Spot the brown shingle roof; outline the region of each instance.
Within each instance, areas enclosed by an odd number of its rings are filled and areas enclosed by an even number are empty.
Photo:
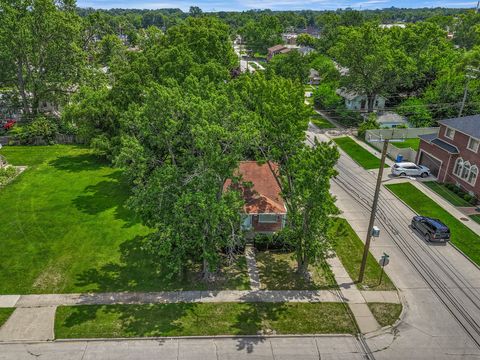
[[[283,46],[285,45],[279,44],[281,45],[276,45],[269,48],[268,49],[269,52],[273,52],[281,50],[287,47]]]
[[[244,211],[248,214],[257,214],[266,213],[285,214],[286,210],[284,202],[280,195],[280,188],[268,164],[260,164],[255,161],[244,161],[239,164],[237,175],[241,175],[242,179],[242,183],[234,186],[240,190],[245,201]],[[227,180],[224,186],[225,190],[232,185],[231,180]],[[274,163],[270,163],[274,171],[278,173],[278,165]],[[250,182],[253,186],[247,186]]]

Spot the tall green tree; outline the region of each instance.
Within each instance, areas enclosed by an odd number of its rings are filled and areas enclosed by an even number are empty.
[[[214,85],[189,77],[183,88],[173,84],[169,86],[153,85],[147,95],[145,104],[137,109],[130,109],[124,120],[125,131],[122,140],[123,146],[117,162],[127,168],[127,172],[135,185],[131,205],[148,225],[157,230],[150,238],[151,249],[157,253],[162,264],[174,274],[180,274],[191,263],[203,263],[203,278],[207,279],[219,268],[222,249],[233,249],[238,245],[241,238],[239,222],[242,202],[238,193],[234,190],[224,191],[225,180],[235,178],[234,172],[242,158],[243,149],[249,142],[245,122],[250,120],[227,97],[227,84],[218,89]]]
[[[286,54],[281,54],[277,55],[271,59],[268,63],[268,69],[273,70],[276,74],[294,81],[297,81],[303,84],[307,81],[309,73],[309,62],[307,57],[303,56],[300,52],[296,51],[291,51]]]
[[[261,15],[259,20],[249,20],[239,31],[247,43],[248,48],[255,52],[266,54],[269,47],[282,43],[281,33],[283,29],[280,22],[277,17],[270,15]]]
[[[245,90],[249,93],[247,107],[260,118],[256,121],[258,132],[256,143],[259,158],[265,160],[269,166],[273,162],[279,165],[278,173],[272,166],[271,170],[277,181],[287,208],[287,222],[283,234],[286,242],[292,246],[295,251],[298,272],[308,279],[308,265],[324,260],[333,243],[328,230],[331,225],[331,216],[337,212],[333,198],[329,192],[329,181],[335,174],[334,166],[338,158],[338,151],[329,143],[317,143],[311,148],[305,144],[305,132],[311,111],[304,105],[303,86],[281,77],[265,78],[259,75],[253,77]]]
[[[381,95],[385,96],[390,92],[394,91],[400,82],[402,74],[402,69],[399,65],[406,55],[402,52],[392,48],[385,31],[379,27],[377,23],[367,23],[360,27],[342,27],[336,45],[329,50],[336,61],[348,69],[348,73],[342,78],[343,85],[348,89],[367,96],[367,106],[368,112],[372,112],[374,108],[374,104],[376,96]]]
[[[84,55],[81,49],[81,22],[75,11],[75,4],[74,0],[55,1],[51,0],[29,0],[25,1],[11,0],[0,0],[0,7],[0,64],[9,70],[6,77],[2,77],[1,82],[3,86],[15,86],[21,98],[24,114],[35,114],[38,110],[41,101],[62,102],[79,79],[84,59]]]

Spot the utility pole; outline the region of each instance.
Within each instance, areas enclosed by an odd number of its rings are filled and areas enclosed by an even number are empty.
[[[461,117],[463,112],[468,92],[468,87],[470,80],[476,78],[476,74],[480,72],[480,70],[474,68],[470,66],[469,65],[466,69],[467,73],[466,74],[466,80],[463,97],[462,101],[458,115],[458,117]],[[477,10],[478,8],[478,3],[477,5]]]
[[[477,3],[476,10],[475,8],[475,13],[478,13],[480,4],[480,0],[478,0]]]
[[[363,280],[366,264],[367,259],[372,235],[372,231],[374,226],[375,217],[377,209],[378,201],[381,185],[383,174],[385,162],[389,141],[389,139],[385,139],[383,146],[381,159],[379,171],[377,179],[375,191],[370,218],[366,239],[359,275],[358,281],[360,284]]]

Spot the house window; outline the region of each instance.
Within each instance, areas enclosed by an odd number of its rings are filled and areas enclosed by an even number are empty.
[[[259,223],[276,223],[277,221],[277,215],[275,214],[259,214]]]
[[[461,175],[461,178],[466,179],[467,179],[470,171],[471,166],[469,162],[468,161],[464,163]]]
[[[476,165],[472,166],[467,180],[470,184],[474,185],[476,182],[476,181],[478,174],[478,169]]]
[[[455,130],[451,129],[453,128],[446,127],[445,133],[445,137],[446,137],[453,140],[454,138]]]
[[[454,171],[453,171],[455,175],[459,176],[460,178],[462,171],[464,162],[462,158],[458,158],[455,163]]]
[[[250,230],[252,226],[251,221],[251,215],[243,215],[242,217],[242,221],[241,226],[242,230]]]
[[[480,141],[471,137],[470,136],[467,148],[472,151],[476,153],[478,150],[480,143]]]

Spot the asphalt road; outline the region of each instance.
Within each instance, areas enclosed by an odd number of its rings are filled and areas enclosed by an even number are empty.
[[[440,246],[427,243],[410,228],[411,218],[416,214],[382,186],[380,197],[376,224],[381,230],[381,237],[373,241],[371,251],[378,260],[384,251],[389,254],[391,262],[385,269],[398,288],[406,304],[406,311],[402,324],[389,334],[373,335],[367,336],[367,341],[376,359],[480,359],[480,270],[449,244]],[[376,172],[364,170],[342,152],[337,168],[339,174],[332,184],[332,191],[337,197],[337,203],[344,216],[363,240],[365,239],[376,176]],[[310,137],[315,136],[321,140],[329,140],[323,135],[309,133]],[[385,175],[384,180],[391,180]]]

